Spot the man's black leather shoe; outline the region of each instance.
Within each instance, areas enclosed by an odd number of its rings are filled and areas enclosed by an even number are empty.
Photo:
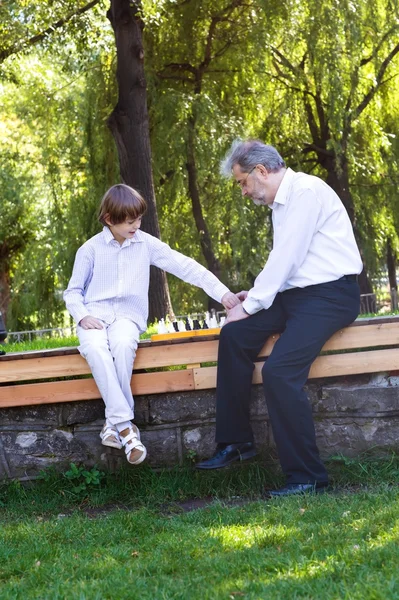
[[[248,442],[246,443],[241,443],[229,444],[224,448],[218,450],[214,456],[209,459],[203,461],[196,464],[196,469],[212,469],[223,468],[236,461],[242,461],[254,457],[257,453],[253,442]]]
[[[317,482],[313,484],[293,484],[295,483],[288,484],[282,488],[277,490],[272,490],[266,494],[273,498],[282,497],[286,497],[295,495],[299,495],[317,493],[323,493],[327,491],[328,486],[328,482]]]

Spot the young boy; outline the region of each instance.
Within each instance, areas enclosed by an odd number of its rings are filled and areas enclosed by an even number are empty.
[[[137,191],[125,184],[118,184],[108,190],[102,200],[99,213],[99,220],[104,226],[102,232],[91,238],[78,249],[70,282],[63,296],[68,310],[77,324],[77,334],[80,342],[79,351],[87,361],[104,402],[106,420],[100,435],[103,445],[118,448],[124,447],[128,462],[137,465],[144,461],[147,451],[140,439],[139,428],[131,422],[134,417],[134,402],[130,385],[133,365],[140,333],[146,330],[148,311],[148,294],[150,265],[154,265],[192,284],[202,288],[206,293],[229,309],[240,303],[237,297],[210,272],[197,262],[173,250],[159,239],[140,231],[141,219],[146,210],[146,202]]]

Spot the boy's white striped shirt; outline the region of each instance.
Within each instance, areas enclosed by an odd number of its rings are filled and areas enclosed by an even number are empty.
[[[212,273],[194,260],[174,250],[157,238],[138,229],[132,239],[125,240],[121,246],[114,238],[108,227],[104,227],[102,232],[96,235],[83,244],[77,251],[71,279],[64,293],[64,299],[68,310],[78,324],[84,316],[90,315],[98,318],[109,324],[119,318],[128,318],[135,322],[141,332],[146,330],[148,314],[148,294],[150,265],[154,265],[172,274],[189,283],[200,287],[211,297],[220,302],[224,294],[229,291]]]

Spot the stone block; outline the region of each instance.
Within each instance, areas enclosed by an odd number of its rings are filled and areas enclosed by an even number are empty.
[[[93,463],[93,457],[86,445],[79,442],[71,432],[57,429],[50,432],[31,431],[27,428],[24,432],[9,432],[1,434],[4,451],[12,477],[25,477],[35,475],[42,469],[54,466],[61,467],[71,462],[82,463],[89,465]]]
[[[148,396],[136,396],[134,399],[134,422],[140,427],[148,424],[150,420],[150,411],[149,407],[150,401]]]
[[[262,420],[252,421],[251,424],[254,436],[255,445],[260,453],[264,453],[268,451],[270,447],[270,438],[269,425],[268,420],[264,419]]]
[[[356,418],[356,420],[351,418],[329,419],[324,419],[316,422],[316,429],[317,441],[321,454],[325,457],[338,454],[342,454],[350,457],[355,457],[364,452],[374,452],[380,455],[394,451],[399,452],[399,419],[381,418]]]
[[[102,399],[98,400],[91,400],[79,402],[66,403],[62,405],[62,414],[63,424],[69,426],[77,424],[89,423],[101,419],[104,421],[104,415],[105,411],[104,407],[104,403]]]
[[[213,424],[202,424],[182,429],[182,447],[183,457],[185,457],[194,451],[199,459],[211,457],[215,450],[215,425]]]
[[[147,449],[148,455],[147,453],[146,463],[152,466],[162,467],[163,466],[171,466],[179,464],[179,444],[178,433],[175,428],[170,428],[166,429],[155,429],[141,430],[141,438]]]
[[[262,385],[253,385],[251,391],[250,413],[251,417],[260,416],[265,416],[268,414],[266,402],[263,387]]]
[[[149,416],[149,421],[151,425],[159,425],[165,423],[180,423],[199,419],[206,420],[215,416],[216,405],[215,404],[215,390],[203,390],[199,392],[169,393],[150,397]]]
[[[323,413],[329,414],[333,413],[339,415],[352,414],[356,414],[360,416],[373,416],[386,415],[392,413],[399,414],[399,387],[368,386],[356,387],[350,387],[337,385],[322,388],[322,393],[314,405],[314,411],[320,415]]]
[[[42,423],[51,426],[57,426],[62,424],[61,413],[62,404],[48,404],[44,405],[9,408],[2,408],[0,411],[0,429],[4,426],[16,423],[33,423],[38,424]]]

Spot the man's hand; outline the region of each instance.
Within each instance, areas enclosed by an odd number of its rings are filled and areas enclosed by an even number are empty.
[[[225,321],[225,324],[236,321],[242,320],[248,318],[249,316],[244,310],[241,303],[228,311],[228,315]]]
[[[247,297],[249,292],[247,291],[242,291],[238,293],[237,292],[236,296],[242,303]]]
[[[236,294],[235,294],[231,292],[228,292],[222,297],[221,302],[226,309],[229,310],[236,306],[240,304],[240,301]]]
[[[102,322],[98,319],[92,316],[88,315],[83,318],[79,323],[79,324],[82,328],[86,330],[91,329],[103,329],[103,327]]]

